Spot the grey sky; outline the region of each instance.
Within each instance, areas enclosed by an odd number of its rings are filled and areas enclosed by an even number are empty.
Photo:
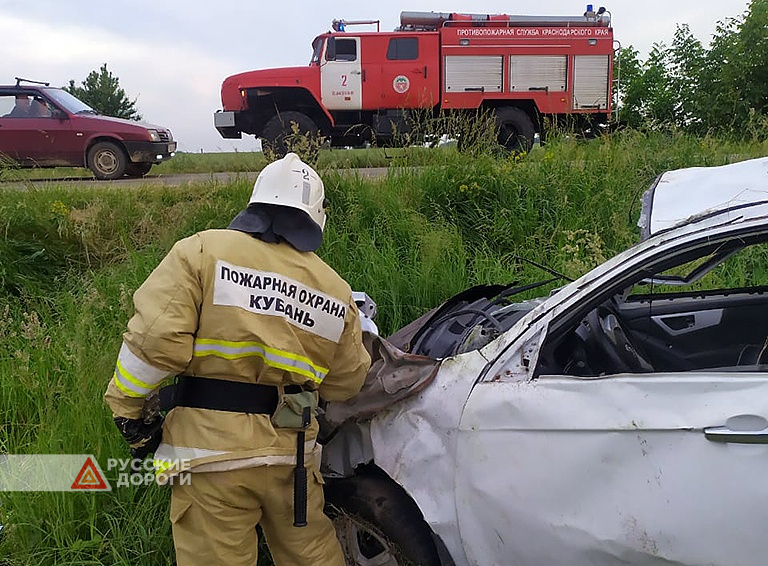
[[[548,0],[527,4],[496,0],[390,0],[386,2],[366,0],[338,0],[331,2],[288,0],[268,4],[258,0],[205,2],[200,0],[132,1],[119,3],[90,0],[0,0],[0,84],[11,84],[15,76],[47,81],[56,86],[67,85],[70,78],[78,82],[106,62],[146,120],[171,127],[182,151],[218,151],[251,150],[257,145],[251,136],[242,141],[222,139],[214,129],[212,115],[220,107],[219,90],[222,80],[229,74],[259,68],[306,65],[310,59],[312,38],[330,28],[332,19],[361,20],[381,20],[381,30],[391,30],[399,24],[400,11],[430,11],[493,14],[580,15],[587,4],[568,0]],[[624,47],[632,45],[644,59],[654,42],[670,43],[677,24],[687,23],[695,36],[707,46],[718,21],[745,13],[749,0],[616,0],[614,4],[598,2],[611,12],[615,38]]]

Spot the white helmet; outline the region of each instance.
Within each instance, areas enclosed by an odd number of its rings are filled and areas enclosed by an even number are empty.
[[[288,153],[286,156],[267,165],[260,173],[257,178],[248,205],[259,203],[283,206],[297,209],[306,213],[309,217],[322,231],[326,223],[324,185],[316,171],[306,164],[294,153]]]

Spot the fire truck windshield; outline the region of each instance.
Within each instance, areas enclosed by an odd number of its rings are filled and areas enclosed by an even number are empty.
[[[323,41],[323,37],[317,37],[313,42],[313,52],[311,60],[309,65],[319,64],[322,50]]]

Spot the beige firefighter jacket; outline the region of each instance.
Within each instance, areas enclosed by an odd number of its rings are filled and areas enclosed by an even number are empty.
[[[266,243],[245,233],[232,230],[207,230],[177,242],[134,295],[135,314],[130,320],[105,399],[115,415],[138,419],[146,398],[171,376],[186,375],[272,385],[296,384],[319,391],[320,396],[329,401],[347,400],[360,390],[371,360],[362,342],[359,315],[348,284],[314,253],[300,252],[287,243]],[[154,458],[159,471],[189,466],[195,471],[209,471],[261,465],[295,463],[296,431],[273,428],[269,415],[237,413],[177,406],[167,414],[163,429],[163,440]],[[319,448],[316,444],[317,423],[315,419],[306,433],[308,461],[319,458]]]

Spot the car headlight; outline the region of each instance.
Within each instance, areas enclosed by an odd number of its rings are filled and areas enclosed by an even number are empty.
[[[151,141],[156,142],[161,141],[160,132],[159,134],[158,130],[152,129],[148,129],[147,131],[150,137]]]

